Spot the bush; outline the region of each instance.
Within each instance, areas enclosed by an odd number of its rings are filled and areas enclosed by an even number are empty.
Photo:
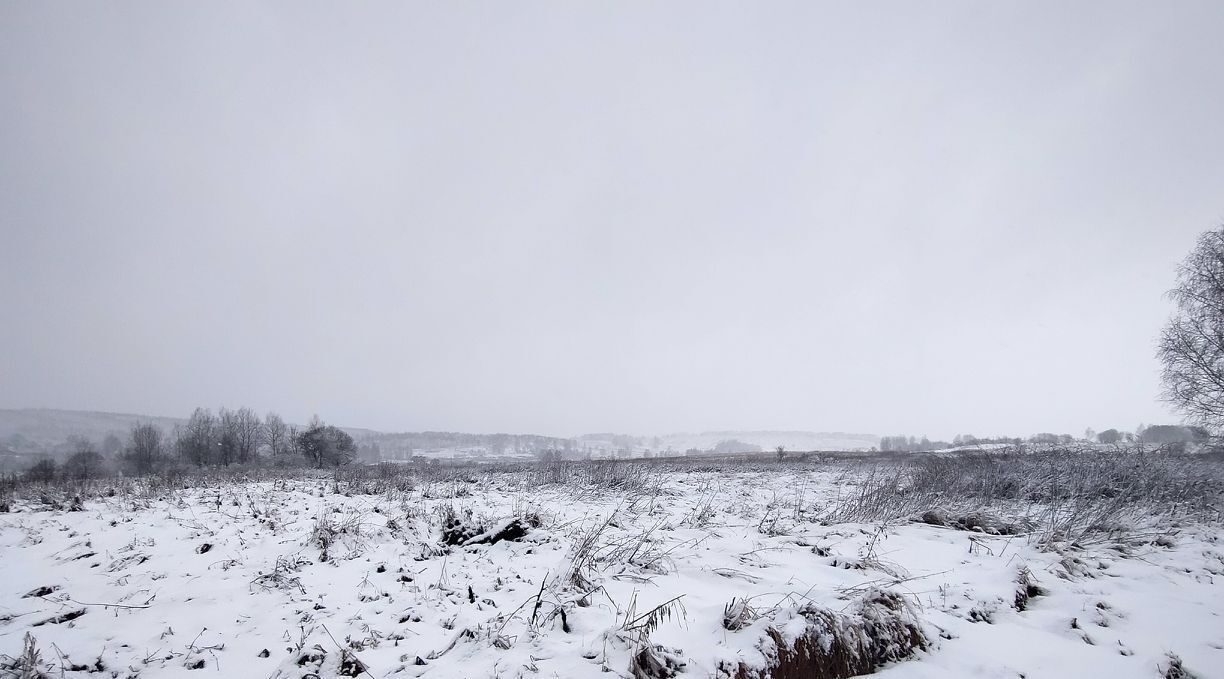
[[[35,482],[48,483],[55,480],[57,468],[54,460],[48,459],[38,461],[25,472],[25,480]]]
[[[841,679],[874,673],[881,666],[913,657],[918,652],[929,648],[930,642],[917,618],[901,595],[889,591],[869,590],[848,612],[836,612],[810,603],[793,610],[780,610],[775,615],[778,619],[764,629],[766,636],[757,643],[766,660],[766,666],[754,666],[745,661],[735,663],[723,662],[715,669],[719,679],[766,679],[772,677],[810,677],[814,679]]]
[[[315,464],[315,468],[321,468],[325,465],[339,466],[351,462],[355,455],[356,448],[351,436],[337,427],[316,422],[306,430],[297,435],[296,442],[303,455]]]
[[[105,465],[105,460],[99,453],[91,451],[84,451],[73,454],[61,467],[61,473],[66,480],[90,480],[101,476]]]

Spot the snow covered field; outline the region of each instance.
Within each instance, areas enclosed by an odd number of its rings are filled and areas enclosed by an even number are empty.
[[[29,638],[45,676],[114,677],[572,677],[627,676],[758,677],[787,660],[805,672],[773,676],[841,676],[866,661],[884,677],[1096,677],[1224,676],[1224,546],[1220,545],[1215,464],[1169,480],[1170,488],[1198,484],[1203,495],[1112,512],[1119,524],[1103,528],[1089,506],[1006,497],[975,514],[973,499],[913,512],[932,497],[912,490],[902,502],[887,493],[912,484],[904,468],[808,463],[701,469],[641,465],[489,471],[476,467],[413,477],[407,470],[382,479],[309,478],[211,483],[184,488],[131,484],[52,509],[35,491],[17,495],[0,518],[0,655],[0,676],[17,676],[32,663]]]

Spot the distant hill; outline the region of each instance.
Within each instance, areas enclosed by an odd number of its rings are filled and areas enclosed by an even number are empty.
[[[62,443],[70,436],[82,436],[98,442],[112,433],[122,438],[127,435],[133,425],[140,423],[152,423],[168,431],[186,420],[178,418],[158,417],[130,414],[50,409],[16,409],[12,410],[0,410],[0,441],[19,436],[29,442],[43,446],[52,446]]]
[[[766,451],[776,449],[779,445],[791,451],[848,450],[866,449],[878,446],[881,437],[875,435],[838,432],[785,431],[711,431],[698,434],[677,434],[661,437],[664,444],[678,450],[686,450],[690,448],[713,449],[722,441],[733,440],[755,445]]]
[[[98,443],[112,433],[124,441],[133,426],[139,423],[152,423],[168,433],[176,426],[186,422],[186,418],[159,417],[134,414],[54,409],[0,409],[0,454],[41,455],[66,456],[73,449],[66,443],[69,437],[83,437]],[[403,459],[410,456],[439,457],[532,456],[547,450],[565,450],[574,448],[571,440],[546,436],[502,434],[472,434],[453,432],[421,432],[387,433],[361,428],[343,427],[364,450],[378,450],[382,459]]]
[[[730,442],[732,448],[771,450],[781,446],[791,451],[846,450],[870,449],[879,445],[880,437],[876,435],[839,432],[784,431],[749,431],[728,430],[697,433],[680,433],[649,437],[607,433],[581,435],[577,440],[581,447],[604,451],[628,450],[633,451],[673,452],[680,453],[693,449],[708,451],[719,449],[720,445]]]
[[[438,457],[535,456],[545,451],[560,451],[567,456],[578,457],[589,453],[598,456],[626,452],[631,455],[672,452],[682,453],[690,449],[709,451],[724,448],[771,451],[779,445],[796,452],[822,450],[860,450],[878,446],[880,438],[874,435],[836,432],[784,431],[713,431],[648,437],[609,433],[587,434],[573,439],[527,434],[474,434],[455,432],[415,432],[389,433],[357,428],[343,427],[373,459],[404,459],[411,456]],[[139,423],[153,423],[168,433],[187,419],[133,414],[53,409],[0,409],[0,452],[66,454],[71,450],[65,443],[70,436],[80,436],[99,442],[111,433],[124,440],[132,426]]]

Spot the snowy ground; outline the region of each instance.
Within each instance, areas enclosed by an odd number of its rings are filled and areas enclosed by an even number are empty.
[[[1173,653],[1198,677],[1224,676],[1224,558],[1217,527],[1192,523],[1077,548],[1040,549],[1032,535],[993,535],[909,521],[821,524],[820,520],[856,483],[856,473],[816,466],[765,471],[658,473],[645,486],[623,489],[529,483],[521,476],[489,474],[350,495],[330,480],[276,481],[84,500],[83,511],[52,510],[22,501],[0,517],[0,654],[21,657],[27,632],[34,637],[46,676],[191,677],[427,676],[432,677],[571,677],[630,676],[631,659],[642,646],[657,647],[681,677],[728,676],[735,666],[766,667],[771,651],[766,628],[794,631],[797,608],[807,604],[842,613],[875,588],[901,593],[931,643],[929,650],[881,668],[882,677],[1160,677],[1169,669]],[[490,544],[446,547],[441,540],[443,525],[495,529],[517,516],[527,535]],[[723,616],[733,599],[740,600],[741,629],[727,630]],[[1036,597],[1017,602],[1027,573]]]

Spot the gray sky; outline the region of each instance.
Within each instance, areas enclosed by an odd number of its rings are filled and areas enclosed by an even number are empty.
[[[720,428],[782,428],[918,434],[1072,432],[1172,419],[1160,403],[1154,340],[1171,307],[1162,296],[1197,233],[1224,222],[1224,3],[725,3],[213,3],[8,2],[0,11],[0,407],[41,406],[184,415],[197,405],[247,405],[302,421],[312,413],[355,427],[576,434],[586,431],[649,433]]]

